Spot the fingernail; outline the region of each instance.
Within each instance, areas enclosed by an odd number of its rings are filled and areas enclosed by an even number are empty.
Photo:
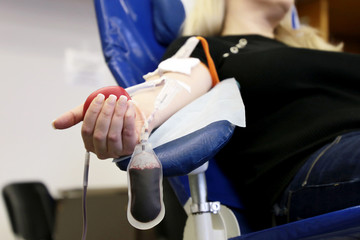
[[[110,95],[109,96],[106,101],[108,102],[106,103],[113,104],[116,102],[117,98],[115,95],[112,94]]]
[[[127,97],[123,95],[121,95],[118,102],[119,105],[125,105],[127,101]]]
[[[105,98],[105,96],[104,95],[100,93],[100,95],[99,93],[95,99],[95,102],[99,104],[102,104]]]
[[[128,100],[127,96],[123,95],[121,95],[120,98],[120,100],[125,101],[127,101]]]

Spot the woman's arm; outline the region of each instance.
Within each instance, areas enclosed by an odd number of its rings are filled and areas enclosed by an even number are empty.
[[[143,125],[144,121],[142,113],[147,117],[153,112],[155,99],[163,87],[161,86],[151,90],[142,91],[133,96],[133,100],[129,101],[123,97],[117,100],[115,96],[111,96],[105,100],[103,95],[98,95],[90,105],[84,118],[81,132],[84,144],[87,150],[95,153],[100,159],[113,158],[131,154],[135,146],[139,141],[141,129]],[[154,119],[149,126],[150,131],[160,125],[176,112],[183,107],[198,97],[204,94],[211,88],[212,80],[209,72],[206,66],[202,64],[198,64],[192,70],[190,75],[171,72],[163,74],[168,78],[177,80],[182,82],[191,87],[191,92],[181,88],[170,102],[170,104],[156,112]],[[59,129],[65,129],[77,124],[82,120],[82,104],[56,119],[53,123],[54,128]],[[155,75],[150,81],[157,78]]]

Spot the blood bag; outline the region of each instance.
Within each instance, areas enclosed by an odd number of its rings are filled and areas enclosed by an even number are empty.
[[[165,214],[165,209],[163,201],[163,191],[162,182],[163,176],[161,163],[152,149],[151,144],[146,141],[143,141],[136,146],[133,154],[128,166],[127,172],[128,176],[128,185],[129,189],[128,191],[129,197],[127,215],[129,223],[136,228],[146,230],[144,229],[149,229],[157,225],[163,218]]]

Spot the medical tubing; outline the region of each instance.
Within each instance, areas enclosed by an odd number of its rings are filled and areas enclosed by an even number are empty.
[[[136,102],[134,100],[133,102],[135,106],[139,111],[144,122],[144,124],[141,130],[140,138],[140,142],[144,142],[148,140],[150,134],[149,130],[149,126],[154,119],[155,114],[159,111],[158,110],[167,105],[172,100],[174,96],[177,92],[177,87],[181,84],[176,84],[176,80],[171,80],[164,77],[161,78],[157,80],[153,80],[157,83],[155,84],[150,84],[147,86],[153,86],[155,87],[165,83],[163,88],[160,92],[158,96],[156,97],[154,105],[154,109],[150,115],[146,118],[145,114],[141,111]],[[148,88],[145,84],[143,88]],[[140,89],[139,87],[137,91]]]
[[[160,78],[160,79],[149,81],[144,82],[140,84],[136,85],[126,88],[126,92],[131,96],[136,95],[134,94],[140,90],[152,88],[154,88],[162,84],[165,80],[164,78]]]
[[[174,95],[175,93],[174,89],[168,88],[168,79],[164,77],[159,78],[159,79],[143,83],[126,89],[126,90],[131,96],[133,95],[138,91],[142,89],[146,89],[156,87],[161,85],[164,84],[164,87],[156,98],[155,100],[154,109],[150,115],[146,118],[145,114],[142,112],[136,102],[134,100],[133,102],[135,106],[139,111],[144,122],[144,124],[141,130],[140,137],[140,142],[143,142],[148,140],[150,134],[149,130],[149,126],[158,110],[162,107],[163,103],[168,103],[171,99],[169,101],[168,96]],[[177,87],[173,86],[173,88]],[[169,91],[172,90],[171,92]]]
[[[154,119],[156,113],[162,108],[166,107],[171,101],[179,91],[179,87],[184,87],[187,91],[191,91],[190,90],[186,88],[188,87],[181,84],[176,80],[171,79],[163,77],[161,78],[165,80],[165,83],[163,88],[160,92],[158,96],[156,97],[154,105],[154,109],[151,114],[150,114],[146,120],[147,128],[142,128],[148,130],[148,127]],[[145,131],[146,134],[141,135],[145,138],[141,138],[141,141],[147,141],[148,138],[150,133]]]
[[[83,210],[82,208],[83,216],[83,223],[82,240],[84,240],[86,239],[87,231],[87,200],[86,202],[87,196],[88,179],[89,173],[90,155],[89,151],[86,151],[85,156],[84,167],[83,186],[82,204]]]
[[[141,130],[140,135],[140,142],[147,141],[148,138],[150,133],[149,132],[149,122],[148,122],[146,117],[143,111],[141,111],[141,110],[136,102],[137,101],[132,100],[132,101],[140,114],[141,114],[141,117],[144,123]]]

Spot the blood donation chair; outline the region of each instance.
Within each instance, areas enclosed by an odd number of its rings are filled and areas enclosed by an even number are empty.
[[[360,206],[346,209],[255,232],[247,227],[246,217],[240,213],[245,209],[239,197],[240,193],[232,187],[231,183],[216,165],[216,154],[230,139],[235,127],[229,121],[218,121],[185,136],[169,142],[154,149],[163,166],[163,172],[188,216],[184,232],[184,239],[252,239],[347,239],[355,239],[360,236]],[[123,87],[128,87],[143,82],[143,75],[156,69],[162,55],[169,44],[178,34],[185,15],[184,8],[180,0],[94,0],[96,14],[102,47],[106,63],[119,85]],[[129,158],[116,163],[120,169],[126,170]]]

